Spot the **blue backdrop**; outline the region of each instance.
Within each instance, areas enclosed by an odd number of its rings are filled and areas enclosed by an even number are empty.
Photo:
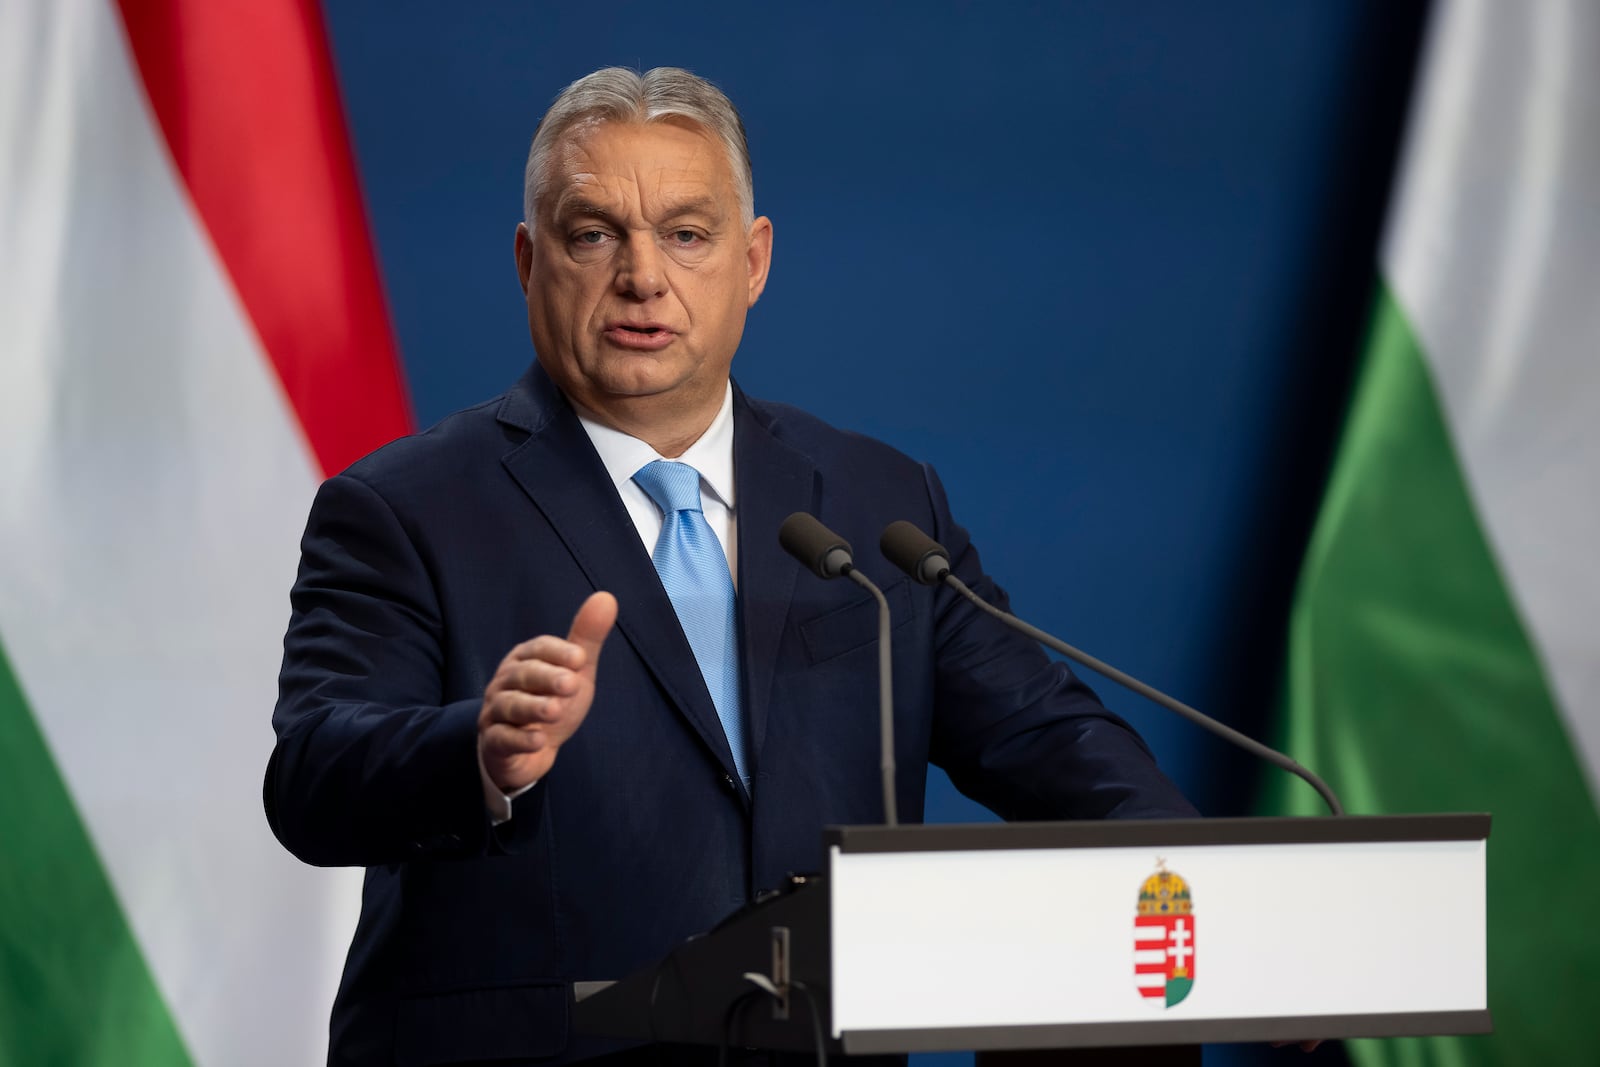
[[[747,391],[804,405],[839,425],[877,435],[938,466],[954,506],[1023,616],[1248,731],[1267,734],[1295,569],[1316,505],[1372,287],[1375,252],[1422,21],[1420,5],[1396,3],[1186,3],[685,5],[480,3],[458,5],[342,0],[326,10],[383,272],[420,424],[504,389],[532,358],[511,254],[526,146],[541,110],[564,84],[599,65],[683,65],[718,82],[743,110],[754,158],[758,210],[775,221],[775,266],[733,369]],[[1099,686],[1103,697],[1138,726],[1185,789],[1212,815],[1247,811],[1257,770],[1142,700]],[[982,814],[939,781],[931,797],[933,817],[965,820]]]

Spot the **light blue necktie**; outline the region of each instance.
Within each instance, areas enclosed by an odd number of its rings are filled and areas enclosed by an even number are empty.
[[[699,471],[681,462],[657,460],[641,468],[632,478],[663,511],[663,524],[652,560],[689,642],[724,729],[740,777],[748,786],[741,701],[735,594],[726,557],[702,510]]]

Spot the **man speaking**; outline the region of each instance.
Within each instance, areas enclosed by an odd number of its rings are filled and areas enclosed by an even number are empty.
[[[947,545],[955,573],[989,601],[1004,604],[931,470],[876,441],[834,429],[799,410],[746,397],[729,378],[747,314],[767,283],[774,228],[754,211],[749,155],[738,114],[720,90],[682,70],[600,70],[565,89],[541,121],[530,152],[515,257],[537,361],[509,392],[370,455],[321,486],[303,540],[263,796],[277,837],[306,863],[367,866],[362,912],[331,1021],[332,1064],[563,1063],[619,1049],[569,1030],[572,981],[623,977],[796,872],[820,869],[822,826],[880,822],[875,603],[855,584],[818,581],[779,549],[776,530],[791,512],[809,512],[856,544],[874,544],[886,523],[907,518]],[[884,587],[892,609],[898,809],[903,819],[920,822],[927,763],[941,765],[962,791],[1009,819],[1158,817],[1194,814],[1138,737],[1065,668],[946,590],[920,586],[863,553],[857,564]],[[841,343],[813,321],[818,346]]]

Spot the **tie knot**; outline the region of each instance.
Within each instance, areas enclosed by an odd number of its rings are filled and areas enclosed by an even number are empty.
[[[681,462],[657,460],[646,465],[633,475],[633,479],[665,513],[688,511],[701,512],[700,474],[694,467]]]

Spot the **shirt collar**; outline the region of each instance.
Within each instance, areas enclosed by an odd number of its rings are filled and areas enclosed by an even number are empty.
[[[732,388],[730,382],[726,387],[722,405],[709,427],[677,460],[692,466],[699,472],[703,486],[731,511],[734,506]],[[620,490],[631,483],[633,474],[650,462],[664,458],[646,442],[600,423],[591,413],[576,404],[572,404],[610,477]]]

